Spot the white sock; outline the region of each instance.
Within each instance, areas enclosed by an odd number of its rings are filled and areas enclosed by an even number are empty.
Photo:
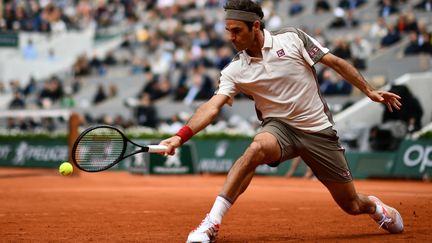
[[[209,214],[210,218],[214,220],[215,222],[213,223],[221,224],[223,216],[224,216],[232,205],[231,203],[226,200],[226,199],[220,196],[217,196],[217,197]]]

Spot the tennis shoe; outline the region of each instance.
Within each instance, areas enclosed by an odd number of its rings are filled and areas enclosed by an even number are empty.
[[[370,214],[371,218],[375,220],[379,226],[379,227],[384,229],[391,233],[402,233],[404,229],[403,219],[402,218],[399,212],[395,209],[385,204],[380,200],[377,198],[373,196],[369,196],[368,198],[374,202],[375,202],[377,206],[381,206],[382,210],[382,215],[380,216],[374,216],[374,214]]]
[[[220,225],[214,222],[213,222],[209,215],[207,213],[206,217],[196,229],[190,232],[187,239],[187,243],[211,243],[216,242],[216,238],[218,234],[219,229]]]

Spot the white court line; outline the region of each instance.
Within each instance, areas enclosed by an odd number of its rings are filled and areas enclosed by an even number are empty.
[[[203,189],[210,189],[219,190],[221,186],[143,186],[139,187],[96,187],[74,188],[69,187],[61,188],[47,188],[27,189],[21,190],[23,191],[49,193],[74,192],[88,192],[92,193],[97,192],[144,192],[150,190],[154,191],[179,190],[185,190],[189,191],[192,189],[196,190]],[[326,189],[322,188],[301,188],[289,186],[269,186],[253,185],[248,189],[262,189],[266,190],[291,192],[318,193],[329,193]],[[385,196],[417,197],[426,198],[432,198],[432,192],[419,192],[397,191],[387,191],[383,188],[379,189],[371,189],[369,193],[376,195]],[[10,191],[8,190],[0,190],[0,193]],[[14,190],[15,192],[18,190]]]

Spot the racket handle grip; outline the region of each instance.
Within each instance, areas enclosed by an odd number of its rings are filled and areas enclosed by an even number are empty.
[[[163,145],[150,145],[146,146],[150,149],[148,149],[148,152],[153,153],[155,153],[166,152],[167,148],[167,146]]]

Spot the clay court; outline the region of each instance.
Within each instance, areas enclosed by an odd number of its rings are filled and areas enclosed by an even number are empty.
[[[210,208],[224,181],[224,176],[164,176],[132,175],[126,172],[82,173],[78,176],[68,177],[59,176],[55,170],[39,169],[13,169],[1,168],[0,173],[0,241],[5,242],[185,242],[188,232],[200,222]],[[432,242],[430,227],[432,223],[432,184],[418,181],[396,181],[356,180],[358,192],[370,193],[377,196],[387,203],[399,209],[405,221],[405,233],[397,235],[391,235],[382,230],[367,216],[348,216],[338,208],[324,187],[317,181],[258,176],[254,178],[248,190],[240,198],[225,218],[217,242],[296,242],[300,241],[313,242]]]

